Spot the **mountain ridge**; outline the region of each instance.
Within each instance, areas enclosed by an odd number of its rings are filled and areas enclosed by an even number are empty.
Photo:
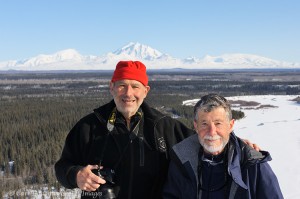
[[[65,49],[49,55],[41,54],[34,57],[22,60],[13,60],[0,62],[0,71],[15,70],[29,71],[52,70],[113,70],[118,61],[123,60],[138,60],[143,62],[147,67],[147,69],[171,69],[175,68],[190,69],[263,69],[267,68],[274,69],[287,69],[300,68],[300,63],[292,63],[275,60],[257,55],[236,53],[232,54],[225,54],[218,56],[205,55],[202,59],[195,57],[189,57],[182,59],[176,58],[146,45],[138,43],[131,42],[126,45],[112,52],[109,52],[101,56],[89,55],[81,55],[76,49]]]

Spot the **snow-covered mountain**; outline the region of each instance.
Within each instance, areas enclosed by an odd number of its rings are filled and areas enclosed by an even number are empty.
[[[42,54],[25,60],[13,60],[2,62],[0,62],[0,70],[21,70],[26,71],[49,70],[113,70],[116,64],[121,60],[139,60],[146,64],[148,69],[169,69],[173,68],[194,69],[248,69],[253,68],[257,69],[270,68],[300,68],[300,63],[291,63],[274,60],[256,55],[246,54],[226,54],[218,56],[210,56],[208,55],[201,59],[196,57],[190,57],[183,59],[175,58],[168,54],[159,51],[143,44],[130,42],[130,43],[115,51],[100,56],[88,55],[82,55],[74,49],[63,50],[50,55],[46,55]]]
[[[136,58],[141,60],[145,60],[152,61],[164,55],[164,54],[157,50],[145,45],[143,45],[139,43],[134,43],[132,42],[115,51],[113,54],[118,55],[124,55],[124,56],[128,55]]]

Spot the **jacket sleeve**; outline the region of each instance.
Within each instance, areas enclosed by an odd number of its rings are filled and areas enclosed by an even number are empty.
[[[171,150],[171,160],[169,166],[168,174],[167,179],[164,186],[163,193],[163,198],[166,199],[192,199],[197,198],[197,181],[195,175],[191,166],[189,162],[182,163],[181,161],[173,150]]]
[[[256,198],[267,198],[278,199],[282,199],[284,198],[281,191],[278,180],[275,174],[272,170],[270,166],[267,162],[263,162],[265,163],[257,164],[258,170],[256,184]],[[250,179],[252,175],[253,176],[254,175],[250,173]]]
[[[57,179],[64,187],[69,188],[77,188],[76,176],[79,170],[85,166],[84,155],[87,151],[87,145],[89,141],[89,136],[90,126],[80,120],[71,130],[67,136],[63,150],[60,159],[56,162],[55,167],[55,172]]]
[[[167,117],[163,120],[161,120],[162,123],[157,125],[158,131],[159,132],[163,132],[164,136],[165,137],[167,142],[167,146],[170,153],[170,151],[173,146],[181,141],[186,138],[196,133],[194,131],[186,126],[184,124],[177,120],[169,117]]]

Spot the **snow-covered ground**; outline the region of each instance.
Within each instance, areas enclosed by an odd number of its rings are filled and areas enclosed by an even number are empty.
[[[265,150],[269,151],[273,159],[270,164],[277,176],[283,193],[284,197],[288,199],[300,199],[300,188],[299,190],[300,182],[300,130],[300,104],[290,100],[298,96],[248,96],[246,97],[233,97],[228,99],[240,99],[259,102],[262,104],[269,104],[279,107],[277,108],[271,108],[255,110],[243,110],[247,117],[235,123],[235,132],[238,136],[249,139],[253,142],[258,144]]]
[[[298,96],[284,95],[266,95],[264,96],[250,96],[228,97],[227,100],[237,100],[254,101],[258,102],[262,105],[272,105],[277,107],[258,109],[251,109],[241,108],[246,117],[235,122],[235,134],[242,138],[245,138],[257,144],[264,150],[269,151],[273,159],[270,163],[273,170],[277,176],[284,196],[287,199],[300,199],[300,154],[300,104],[298,104],[294,101],[290,101]],[[192,105],[196,100],[183,101],[183,104]]]

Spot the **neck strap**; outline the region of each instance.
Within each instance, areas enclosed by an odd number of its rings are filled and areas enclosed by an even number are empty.
[[[116,119],[117,111],[116,107],[114,107],[107,121],[107,124],[108,134],[105,135],[105,139],[102,152],[100,158],[99,165],[99,169],[102,164],[103,159],[105,150],[106,150],[106,147],[108,140],[109,135],[115,130],[115,123]],[[139,125],[141,121],[143,116],[143,112],[140,110],[138,110],[137,114],[139,115],[139,119],[132,132],[130,132],[129,139],[130,137],[130,142],[137,137],[138,137],[139,131]],[[119,160],[115,166],[115,167],[118,165],[125,153],[129,143],[128,143],[124,150],[124,151],[121,156]]]

